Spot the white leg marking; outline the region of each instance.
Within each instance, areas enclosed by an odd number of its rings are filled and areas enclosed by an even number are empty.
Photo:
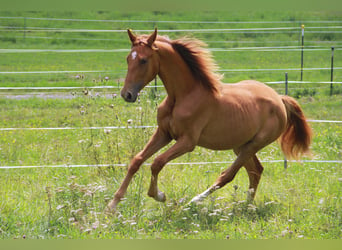
[[[208,189],[202,193],[194,197],[190,202],[191,203],[197,203],[202,201],[214,191],[210,188]]]

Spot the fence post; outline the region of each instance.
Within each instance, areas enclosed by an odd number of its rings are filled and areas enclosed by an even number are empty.
[[[288,95],[288,74],[286,71],[285,76],[285,95]],[[287,160],[285,155],[284,158],[284,169],[287,169]]]
[[[301,82],[303,79],[303,69],[304,57],[303,59],[304,55],[304,24],[302,24],[301,27],[302,32],[301,35]]]
[[[334,65],[333,67],[334,57],[334,48],[332,45],[331,50],[331,77],[330,92],[330,96],[332,96],[333,92],[333,69]]]
[[[24,17],[24,36],[23,37],[25,42],[26,36],[26,17]]]
[[[155,78],[155,93],[157,93],[157,75]]]
[[[285,76],[285,95],[288,95],[288,74],[286,71]]]

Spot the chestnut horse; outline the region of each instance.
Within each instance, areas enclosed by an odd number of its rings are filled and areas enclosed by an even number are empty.
[[[114,198],[108,205],[109,211],[115,211],[117,205],[124,196],[133,176],[144,162],[155,153],[175,139],[175,144],[155,158],[151,166],[152,175],[148,195],[158,201],[164,202],[166,198],[163,192],[158,189],[158,175],[164,166],[170,161],[188,152],[192,152],[197,145],[206,148],[216,150],[226,150],[233,149],[237,157],[230,167],[223,172],[209,189],[193,198],[191,202],[198,202],[231,181],[243,165],[246,169],[249,177],[250,199],[254,198],[263,169],[261,164],[256,155],[258,151],[279,138],[282,150],[287,158],[298,158],[309,151],[309,146],[311,142],[311,130],[299,105],[292,97],[278,95],[272,88],[253,80],[247,80],[234,84],[221,84],[221,76],[213,72],[217,69],[210,53],[204,48],[205,44],[198,40],[188,39],[171,40],[165,37],[157,36],[157,28],[152,35],[135,36],[129,29],[128,34],[132,45],[131,51],[127,57],[128,70],[121,96],[128,102],[135,102],[139,92],[158,75],[162,81],[167,92],[167,96],[158,108],[157,120],[158,126],[152,137],[143,150],[134,157],[129,165],[128,172]]]

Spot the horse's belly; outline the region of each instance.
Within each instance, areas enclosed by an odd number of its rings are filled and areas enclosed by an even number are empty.
[[[252,139],[256,133],[256,128],[232,126],[228,124],[224,126],[213,126],[212,128],[208,127],[204,129],[199,139],[198,144],[199,146],[215,150],[227,150],[237,148],[242,145],[243,145]]]

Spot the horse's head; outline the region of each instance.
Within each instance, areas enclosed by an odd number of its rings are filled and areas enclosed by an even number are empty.
[[[155,29],[154,33],[149,36],[140,36],[138,37],[133,34],[129,28],[128,33],[132,46],[131,51],[127,57],[128,69],[123,89],[121,91],[121,96],[128,102],[135,102],[137,98],[139,91],[144,88],[147,84],[153,80],[159,71],[159,56],[156,52],[158,49],[154,43],[156,39],[157,35],[157,29]]]

